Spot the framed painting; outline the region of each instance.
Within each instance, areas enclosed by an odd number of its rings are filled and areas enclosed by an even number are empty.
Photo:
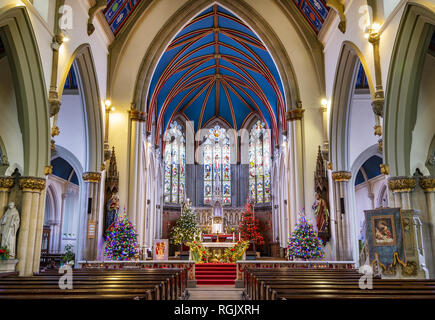
[[[394,216],[391,214],[389,215],[372,216],[372,222],[371,220],[372,225],[373,235],[373,244],[376,246],[395,246],[397,243],[397,235],[394,220]]]
[[[153,260],[168,260],[169,246],[169,244],[168,239],[156,239],[154,240],[153,253]]]

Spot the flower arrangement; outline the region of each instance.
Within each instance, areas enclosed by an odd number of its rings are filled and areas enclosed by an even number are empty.
[[[7,260],[9,259],[9,255],[10,253],[8,249],[6,248],[8,247],[0,247],[0,260]]]
[[[231,248],[226,248],[223,255],[223,260],[222,262],[230,263],[234,263],[237,261],[242,259],[245,252],[248,247],[249,243],[249,241],[239,241]]]
[[[190,248],[191,256],[192,260],[196,262],[197,263],[206,263],[211,255],[210,251],[202,245],[201,241],[197,240],[195,240],[191,242],[187,242],[187,244]]]
[[[61,260],[62,265],[74,260],[74,257],[75,255],[72,249],[74,249],[73,248],[72,244],[67,244],[64,248],[64,252],[66,252],[62,255]]]

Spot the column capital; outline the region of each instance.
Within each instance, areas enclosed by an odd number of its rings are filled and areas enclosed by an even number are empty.
[[[15,182],[15,179],[12,177],[0,177],[0,189],[9,189],[13,187]]]
[[[101,173],[97,172],[87,172],[83,173],[83,177],[82,175],[84,181],[90,183],[99,183],[101,180]]]
[[[46,183],[46,182],[45,178],[33,177],[23,177],[19,178],[19,186],[22,190],[41,191],[45,189]]]
[[[299,108],[295,108],[297,109],[292,109],[286,112],[286,121],[302,120],[305,109]]]
[[[138,121],[142,122],[146,121],[146,113],[136,109],[134,109],[133,108],[129,110],[129,114],[130,120],[134,121]]]
[[[424,189],[425,192],[435,192],[435,177],[433,176],[424,176],[419,179],[419,183],[422,189]]]
[[[371,104],[372,105],[372,109],[375,115],[380,116],[378,117],[383,117],[384,111],[384,103],[385,99],[384,96],[384,92],[382,88],[378,88],[377,86],[374,96],[374,97]]]
[[[332,172],[332,179],[337,182],[346,182],[350,180],[352,176],[352,173],[348,171],[334,171],[336,172]]]
[[[388,182],[388,186],[390,190],[394,193],[401,192],[412,192],[413,190],[416,186],[416,178],[412,177],[402,176],[398,177],[393,177],[389,178]]]

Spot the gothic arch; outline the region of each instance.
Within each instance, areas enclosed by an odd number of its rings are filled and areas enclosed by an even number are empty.
[[[0,31],[4,40],[10,63],[16,94],[18,114],[18,119],[23,137],[24,159],[23,175],[43,177],[45,168],[48,164],[50,151],[50,129],[47,94],[39,50],[36,40],[31,21],[25,7],[19,6],[10,6],[0,9]]]
[[[58,95],[62,96],[65,82],[70,68],[75,68],[79,76],[77,78],[79,90],[84,108],[85,116],[86,135],[88,138],[86,150],[87,150],[86,165],[85,164],[86,171],[96,172],[100,170],[100,166],[104,161],[104,141],[103,118],[98,82],[91,48],[89,44],[81,44],[74,52],[70,58],[59,84],[59,91]]]
[[[422,5],[413,3],[408,3],[405,8],[396,37],[390,64],[386,90],[384,120],[384,163],[388,164],[391,176],[407,176],[411,174],[410,161],[412,134],[417,117],[416,112],[419,91],[426,50],[428,46],[435,27],[435,13]]]
[[[358,64],[360,61],[367,76],[371,96],[373,97],[374,91],[374,87],[371,75],[368,67],[363,55],[356,45],[346,40],[342,47],[335,76],[332,100],[329,130],[331,134],[330,143],[330,160],[333,164],[334,170],[348,170],[350,166],[349,161],[349,140],[350,105]]]
[[[215,3],[218,3],[233,12],[243,20],[251,27],[255,26],[255,31],[264,42],[274,60],[281,77],[288,109],[296,105],[299,100],[299,90],[293,66],[282,43],[263,17],[246,3],[238,1],[224,0],[217,1],[209,0],[190,0],[177,11],[167,22],[154,38],[145,54],[140,67],[135,86],[133,100],[135,107],[144,111],[149,111],[144,110],[151,80],[155,69],[161,57],[170,41],[174,38],[181,28],[200,12]]]

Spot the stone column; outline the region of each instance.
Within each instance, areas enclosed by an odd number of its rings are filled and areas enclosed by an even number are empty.
[[[39,272],[40,261],[42,241],[43,226],[44,222],[45,207],[46,189],[44,188],[41,193],[39,197],[39,207],[38,214],[36,222],[36,227],[35,240],[34,249],[33,268],[32,272]]]
[[[426,177],[421,177],[419,183],[421,187],[425,192],[427,208],[427,222],[432,252],[430,264],[428,262],[431,272],[431,273],[435,273],[435,229],[434,225],[435,219],[435,177],[431,176],[424,176]]]
[[[15,180],[13,177],[0,177],[0,219],[1,219],[6,210],[7,204],[8,206],[9,193],[12,187],[14,186]]]
[[[86,237],[85,260],[95,260],[97,256],[98,236],[98,229],[99,223],[104,223],[103,221],[99,222],[99,215],[101,200],[100,184],[101,178],[101,173],[97,172],[87,172],[83,174],[83,178],[84,182],[88,184],[88,198],[92,198],[91,209],[88,208],[89,202],[86,207],[88,212],[91,212],[87,214],[86,233]],[[95,223],[94,235],[89,234],[89,227],[90,223]]]
[[[302,122],[305,109],[302,109],[300,105],[298,107],[287,112],[286,119],[288,122],[289,139],[288,152],[288,167],[289,177],[287,178],[289,195],[288,200],[292,199],[292,206],[288,204],[289,212],[289,232],[291,233],[296,225],[298,211],[305,207],[304,179],[303,162],[303,140],[302,142],[303,133]]]
[[[39,267],[39,261],[37,262],[37,266],[34,266],[35,260],[35,247],[37,232],[37,223],[42,220],[37,218],[41,211],[41,207],[43,208],[45,204],[40,204],[41,191],[45,189],[46,182],[44,178],[30,177],[23,177],[19,179],[19,185],[22,191],[21,212],[21,219],[18,237],[17,257],[19,261],[17,265],[17,270],[20,276],[30,276],[35,269]]]
[[[352,259],[350,229],[350,223],[349,198],[349,189],[348,183],[351,178],[351,172],[345,171],[336,171],[332,172],[334,199],[335,216],[336,224],[336,246],[337,260],[342,260],[347,261]]]
[[[129,110],[130,127],[128,167],[129,165],[128,188],[128,209],[127,214],[132,223],[135,227],[138,234],[138,240],[141,244],[144,238],[144,230],[142,230],[143,221],[146,209],[146,205],[144,205],[144,198],[146,194],[144,187],[146,183],[146,178],[144,175],[143,142],[142,137],[143,128],[146,118],[146,113],[133,108]]]

